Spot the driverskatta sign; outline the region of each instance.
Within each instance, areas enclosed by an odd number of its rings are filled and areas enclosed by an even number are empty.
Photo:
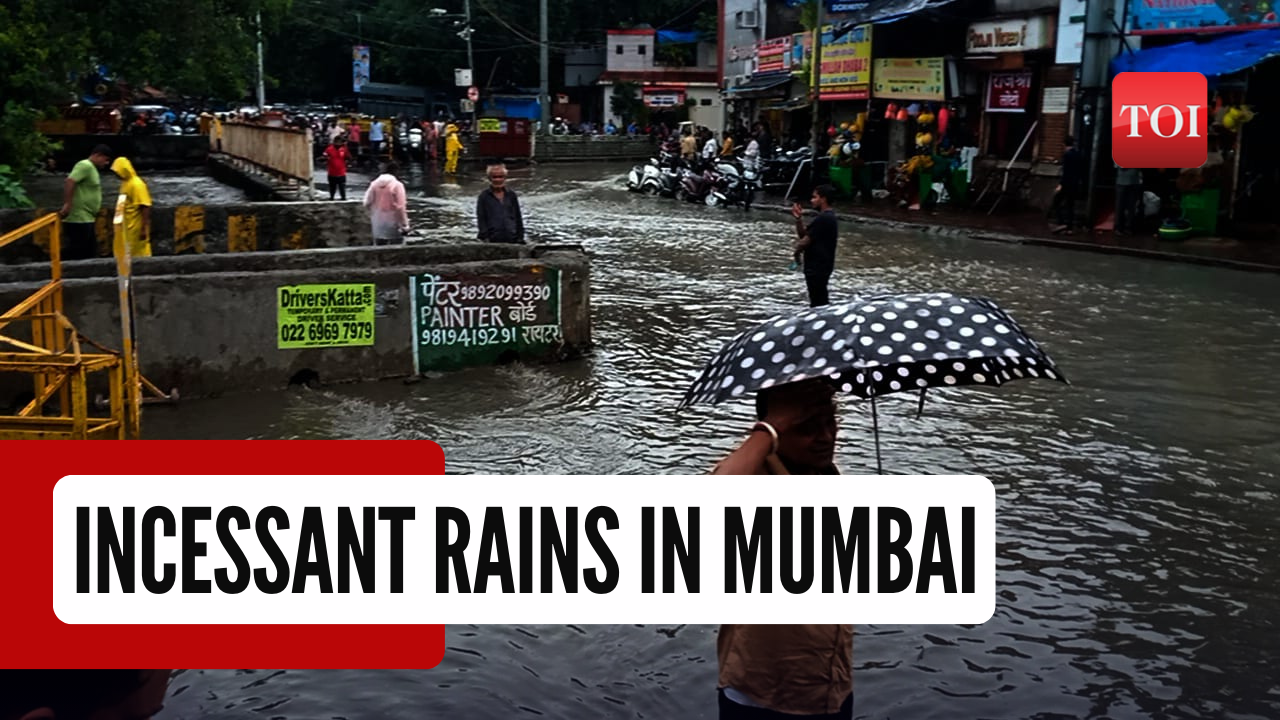
[[[1115,77],[1112,92],[1112,157],[1116,164],[1126,168],[1199,168],[1207,161],[1207,81],[1204,75],[1194,72],[1124,72]]]

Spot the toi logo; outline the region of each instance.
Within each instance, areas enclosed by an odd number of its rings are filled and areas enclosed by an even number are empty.
[[[1112,90],[1112,156],[1115,163],[1126,168],[1198,168],[1207,160],[1207,81],[1204,75],[1194,72],[1124,72],[1115,77]]]

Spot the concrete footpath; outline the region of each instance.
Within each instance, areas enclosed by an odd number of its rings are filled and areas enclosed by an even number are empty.
[[[1154,236],[1118,236],[1108,230],[1088,234],[1078,229],[1073,235],[1052,234],[1044,214],[1039,212],[1001,213],[989,216],[982,213],[940,208],[933,210],[909,210],[890,206],[887,201],[857,202],[841,200],[834,207],[842,222],[919,231],[946,236],[1083,250],[1232,268],[1260,272],[1280,273],[1280,236],[1261,240],[1242,240],[1220,237],[1197,237],[1182,241],[1163,241]],[[790,207],[767,203],[752,207],[790,213]]]

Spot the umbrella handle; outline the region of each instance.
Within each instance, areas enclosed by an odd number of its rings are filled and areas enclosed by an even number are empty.
[[[878,415],[876,403],[876,396],[872,393],[871,400],[871,405],[873,417],[873,430],[875,449],[877,468],[877,474],[883,474],[883,470],[881,454],[879,433],[878,424]]]
[[[920,419],[922,417],[925,401],[926,389],[921,388],[920,398],[917,415],[917,419]]]

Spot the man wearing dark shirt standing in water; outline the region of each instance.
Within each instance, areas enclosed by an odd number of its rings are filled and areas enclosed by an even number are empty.
[[[514,192],[506,188],[507,168],[503,165],[499,164],[490,166],[487,171],[491,186],[483,191],[477,199],[477,208],[478,238],[482,241],[487,242],[521,244],[525,242],[523,220],[518,198]]]
[[[796,220],[797,239],[794,248],[798,261],[803,255],[803,268],[811,307],[819,307],[829,304],[828,283],[834,267],[838,230],[838,223],[835,212],[830,208],[835,192],[831,185],[821,185],[814,189],[811,198],[811,206],[818,211],[818,216],[806,227],[803,220],[803,210],[799,202],[793,203],[792,213]]]

